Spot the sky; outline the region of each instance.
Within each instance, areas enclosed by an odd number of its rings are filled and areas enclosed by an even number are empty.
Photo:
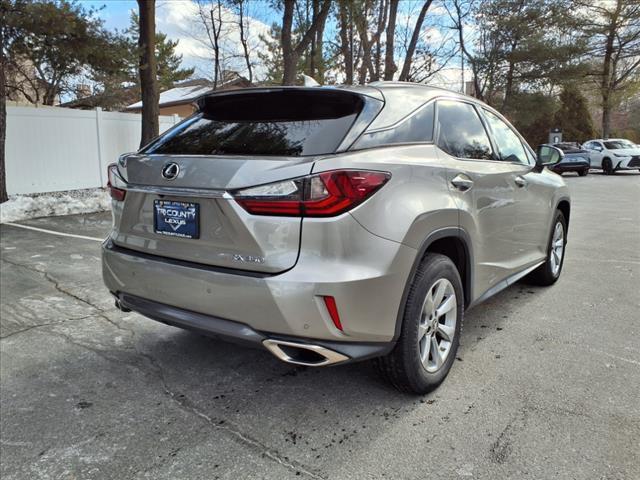
[[[166,34],[171,40],[180,40],[176,51],[183,56],[183,66],[196,68],[195,77],[212,77],[212,51],[207,45],[206,31],[197,23],[197,5],[190,0],[158,0],[156,7],[156,29]],[[98,10],[97,15],[104,20],[106,28],[122,30],[128,28],[131,11],[137,11],[138,7],[136,0],[79,0],[84,7]],[[249,37],[250,51],[255,52],[265,49],[259,35],[268,35],[271,23],[281,21],[280,14],[269,7],[266,1],[254,0],[247,2],[247,14],[250,20]],[[226,41],[226,48],[230,53],[230,58],[226,61],[228,69],[242,70],[241,45],[235,33],[230,33]],[[401,1],[397,24],[413,25],[421,3],[415,0]],[[456,83],[460,77],[460,71],[454,63],[451,68],[441,75],[438,82],[433,82],[449,88],[460,88]],[[427,28],[425,33],[434,44],[441,41],[447,33],[438,28]],[[437,21],[438,15],[443,15],[442,7],[438,7],[437,2],[430,10],[427,21]],[[258,69],[255,74],[260,78],[262,72]],[[326,30],[326,35],[330,38],[331,32]]]
[[[170,39],[179,41],[175,51],[183,56],[183,66],[196,68],[195,77],[212,77],[212,51],[204,28],[198,21],[198,9],[196,3],[189,0],[158,0],[156,6],[156,30],[165,34]],[[80,4],[87,8],[97,9],[97,16],[104,20],[105,28],[123,30],[129,26],[131,12],[137,12],[138,6],[136,0],[79,0]],[[247,2],[247,17],[250,23],[249,34],[249,46],[254,51],[264,47],[258,36],[268,34],[271,23],[278,20],[278,15],[269,8],[267,2],[257,1]],[[223,35],[225,44],[222,50],[229,52],[226,67],[230,69],[239,70],[243,69],[241,45],[236,29],[228,26],[230,33]]]
[[[131,11],[137,11],[137,2],[134,0],[82,0],[78,2],[87,8],[102,9],[97,15],[105,21],[105,26],[109,29],[123,29],[127,27]]]

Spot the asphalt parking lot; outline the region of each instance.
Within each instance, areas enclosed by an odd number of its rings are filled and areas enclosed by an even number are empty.
[[[445,383],[435,392],[422,398],[400,394],[383,382],[369,363],[322,369],[294,367],[280,362],[265,351],[241,348],[117,311],[100,278],[99,240],[67,237],[5,225],[1,226],[0,475],[3,479],[50,479],[353,478],[503,478],[640,479],[640,175],[636,172],[608,177],[596,173],[584,178],[566,176],[573,198],[568,250],[562,277],[555,287],[544,289],[518,283],[467,314],[458,359]],[[105,236],[110,226],[110,214],[35,219],[22,224],[99,239]]]

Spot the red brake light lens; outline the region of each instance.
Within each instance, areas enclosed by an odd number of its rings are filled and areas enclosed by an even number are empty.
[[[116,187],[122,184],[122,181],[119,176],[116,164],[110,164],[108,167],[108,180],[107,187],[109,191],[112,198],[117,201],[123,201],[126,195],[126,190]]]
[[[255,215],[321,217],[337,216],[355,207],[370,197],[384,185],[390,178],[391,174],[387,172],[346,170],[335,170],[311,175],[300,178],[237,191],[233,195],[237,202],[248,212]]]

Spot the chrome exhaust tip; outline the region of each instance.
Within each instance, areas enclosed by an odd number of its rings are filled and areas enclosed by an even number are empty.
[[[279,359],[285,362],[298,365],[309,366],[324,366],[344,362],[350,358],[342,354],[318,345],[286,341],[274,339],[267,339],[262,342],[267,349]]]
[[[115,307],[119,310],[126,313],[131,312],[132,310],[126,307],[124,307],[119,299],[116,299],[115,302]]]

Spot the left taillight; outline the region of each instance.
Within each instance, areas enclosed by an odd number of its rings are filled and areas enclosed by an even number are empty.
[[[248,212],[255,215],[313,217],[325,217],[336,216],[348,211],[365,201],[381,188],[391,177],[391,173],[376,171],[334,170],[236,191],[232,193],[235,200]]]
[[[108,167],[108,180],[107,187],[109,191],[112,198],[117,201],[123,201],[126,195],[126,190],[118,187],[124,187],[124,183],[119,174],[117,168],[117,164],[110,164]]]

